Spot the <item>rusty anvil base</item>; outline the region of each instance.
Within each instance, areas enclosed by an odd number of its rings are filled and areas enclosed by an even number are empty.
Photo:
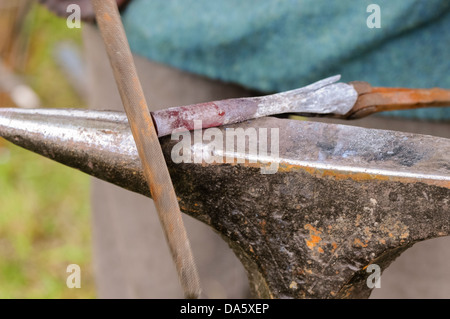
[[[167,136],[160,139],[182,211],[214,228],[229,244],[246,268],[255,297],[268,298],[368,298],[371,292],[366,283],[369,274],[366,270],[369,264],[378,264],[383,270],[398,256],[416,242],[450,234],[450,140],[436,137],[346,126],[270,118],[261,118],[243,123],[218,128],[225,134],[227,128],[279,128],[279,168],[276,174],[261,174],[260,167],[263,163],[245,163],[223,164],[188,163],[176,164],[171,160],[171,151],[176,142]],[[0,110],[0,135],[20,146],[129,190],[149,196],[148,190],[133,139],[125,115],[121,113],[77,110]],[[248,150],[244,153],[235,152],[234,158],[248,158]]]

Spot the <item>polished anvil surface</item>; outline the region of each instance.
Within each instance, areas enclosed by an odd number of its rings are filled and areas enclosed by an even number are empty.
[[[168,136],[160,139],[182,211],[209,225],[222,235],[245,266],[256,297],[275,298],[367,298],[372,290],[367,286],[368,266],[375,263],[384,269],[398,256],[418,241],[450,235],[450,140],[430,136],[329,124],[271,118],[261,118],[219,128],[225,138],[227,130],[233,128],[277,128],[279,132],[279,153],[276,159],[278,170],[273,174],[261,174],[262,162],[250,163],[249,159],[259,157],[248,149],[230,154],[236,159],[246,159],[246,163],[173,163],[171,153],[177,141]],[[20,146],[124,188],[149,196],[149,193],[126,117],[124,113],[58,109],[48,110],[0,109],[0,136]],[[193,157],[201,156],[202,148],[192,147]]]

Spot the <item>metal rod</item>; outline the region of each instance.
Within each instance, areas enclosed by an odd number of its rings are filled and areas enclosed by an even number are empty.
[[[358,93],[358,98],[355,104],[349,112],[343,116],[339,115],[334,116],[346,119],[356,119],[365,117],[376,113],[385,111],[402,110],[430,107],[443,107],[450,106],[450,90],[439,88],[426,89],[414,88],[399,88],[377,87],[372,87],[368,82],[350,82]]]
[[[150,192],[155,203],[160,220],[177,269],[179,278],[186,298],[198,298],[201,292],[198,274],[182,218],[178,202],[155,129],[136,70],[131,52],[115,0],[93,0],[93,5],[97,20],[105,45],[131,129],[143,167],[145,177],[150,187]]]

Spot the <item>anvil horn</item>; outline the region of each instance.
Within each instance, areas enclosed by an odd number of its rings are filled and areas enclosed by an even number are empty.
[[[365,271],[370,264],[378,264],[383,270],[400,254],[416,242],[450,234],[450,140],[429,136],[340,125],[317,123],[264,117],[259,119],[218,128],[224,137],[231,128],[279,129],[278,171],[274,174],[261,174],[262,162],[248,163],[260,154],[250,154],[248,148],[227,155],[248,160],[244,163],[174,163],[171,158],[172,149],[178,141],[167,136],[160,139],[182,211],[211,226],[222,235],[246,267],[256,297],[285,298],[367,298],[372,290],[365,284],[369,274]],[[124,114],[115,112],[98,112],[83,110],[42,110],[0,109],[0,136],[20,146],[79,170],[132,191],[149,196],[133,139]],[[194,157],[201,156],[203,148],[193,147]]]

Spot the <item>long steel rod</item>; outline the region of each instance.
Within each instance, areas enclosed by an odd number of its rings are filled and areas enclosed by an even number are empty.
[[[178,202],[159,142],[157,135],[136,70],[133,59],[115,0],[92,0],[97,20],[111,64],[125,110],[142,164],[145,176],[150,187],[150,192],[154,201],[167,241],[171,251],[186,298],[198,298],[201,292],[198,274],[182,218]]]

